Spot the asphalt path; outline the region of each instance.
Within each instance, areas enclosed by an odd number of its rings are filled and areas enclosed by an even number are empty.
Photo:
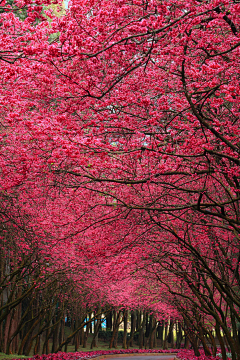
[[[123,360],[172,360],[177,356],[173,354],[171,355],[166,355],[158,354],[160,355],[155,355],[145,354],[147,355],[135,356],[122,356]],[[114,357],[114,355],[110,357],[109,358],[109,359],[114,360],[120,360],[121,356]]]

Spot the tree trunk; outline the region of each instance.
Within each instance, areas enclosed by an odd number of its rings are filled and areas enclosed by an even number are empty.
[[[216,322],[215,329],[216,333],[221,349],[222,356],[222,360],[226,360],[226,351],[224,342],[220,332],[220,330],[219,326]]]
[[[173,345],[173,328],[174,324],[172,320],[170,320],[170,325],[169,327],[167,340],[170,345],[171,343],[171,348]]]
[[[132,311],[131,312],[131,329],[130,338],[128,342],[127,343],[127,348],[129,348],[129,346],[133,347],[133,340],[136,327],[136,315],[134,310]]]
[[[108,315],[106,317],[106,328],[112,330],[112,311],[110,311]]]
[[[41,335],[38,335],[36,339],[36,342],[34,348],[34,355],[36,355],[40,353],[41,343]]]
[[[180,322],[177,322],[176,325],[176,348],[179,349],[181,348],[181,344],[183,337],[182,328]]]
[[[150,329],[149,319],[149,315],[150,314],[146,313],[146,326],[145,337],[148,338],[149,337]]]
[[[139,330],[139,349],[143,349],[144,345],[144,328],[146,320],[146,311],[144,311],[143,314],[143,319],[141,323],[141,326]]]
[[[50,353],[49,348],[49,332],[50,332],[48,328],[45,332],[45,340],[43,346],[43,354],[47,354],[46,355]]]
[[[55,329],[53,333],[53,338],[52,349],[52,353],[54,353],[57,349],[59,344],[58,343],[59,338],[60,334],[61,322],[62,321],[58,319],[58,323],[56,325]]]
[[[208,331],[208,335],[210,340],[211,346],[212,355],[215,357],[216,357],[217,351],[217,347],[216,342],[214,336],[213,336],[211,331]]]
[[[124,313],[124,328],[123,339],[123,343],[122,345],[123,349],[127,349],[127,333],[128,317],[128,310],[125,310]]]
[[[115,320],[113,326],[113,332],[109,347],[110,349],[114,346],[116,349],[117,347],[117,342],[118,332],[119,326],[121,322],[121,311],[119,311],[117,315],[117,313],[114,314],[114,318]]]
[[[65,319],[61,320],[60,330],[59,337],[59,344],[63,343],[64,342],[65,334],[65,330],[64,332],[65,328]]]
[[[75,352],[77,352],[80,345],[80,338],[81,336],[80,331],[75,335],[74,344],[75,348]]]
[[[100,313],[97,317],[97,323],[95,319],[94,321],[94,334],[91,344],[91,349],[93,349],[93,347],[97,347],[98,345],[98,333],[100,329],[101,323],[101,315]],[[97,311],[98,314],[99,310],[99,308]]]
[[[86,329],[83,340],[83,348],[86,348],[87,346],[87,341],[89,333],[90,326],[91,322],[88,322],[86,326]],[[88,315],[90,316],[90,314]],[[90,317],[89,318],[90,321]]]
[[[168,330],[169,326],[167,320],[165,323],[165,327],[164,331],[165,329],[163,344],[163,349],[166,350],[168,349],[168,344],[167,340],[168,334]]]
[[[11,312],[7,315],[6,319],[3,334],[4,332],[3,341],[3,353],[6,353],[7,351],[8,336],[10,328],[11,322]]]
[[[83,326],[80,330],[80,345],[83,345],[84,334],[84,330]]]
[[[149,336],[149,349],[153,349],[154,345],[155,336],[156,332],[156,319],[151,315],[152,316],[151,323],[151,328]]]
[[[160,322],[158,322],[157,331],[157,339],[159,340],[158,345],[160,347],[164,346],[163,345],[163,333],[164,325],[164,321]]]

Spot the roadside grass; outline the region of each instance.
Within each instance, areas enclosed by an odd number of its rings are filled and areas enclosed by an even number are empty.
[[[98,347],[93,347],[95,348],[91,349],[92,334],[89,334],[87,345],[87,346],[88,347],[84,348],[80,345],[78,349],[78,351],[85,352],[99,350],[108,350],[109,348],[109,342],[104,342],[103,340],[99,339],[98,342]],[[13,354],[7,355],[3,353],[0,353],[0,360],[7,360],[14,359],[27,358],[31,357],[34,355],[32,349],[29,356],[22,356],[17,354]],[[73,345],[68,345],[67,352],[75,352],[75,346]],[[118,350],[123,349],[122,346],[121,342],[119,341],[117,348]],[[51,350],[52,345],[51,340],[49,343],[49,347]],[[133,348],[138,348],[137,344],[133,346],[135,347]],[[64,346],[62,350],[64,353]]]
[[[12,354],[8,355],[3,353],[0,353],[0,360],[12,359],[21,358],[29,358],[25,356],[21,356],[16,354]]]

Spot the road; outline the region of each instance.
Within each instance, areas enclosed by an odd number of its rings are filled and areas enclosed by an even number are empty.
[[[123,357],[123,360],[172,360],[177,356],[173,354],[165,354],[167,355],[161,354],[152,355],[150,354],[145,354],[147,355],[133,356],[126,356],[128,355],[120,356],[122,355],[116,356],[112,355],[110,358],[110,356],[106,356],[106,360],[108,358],[112,360],[120,360],[119,358]]]

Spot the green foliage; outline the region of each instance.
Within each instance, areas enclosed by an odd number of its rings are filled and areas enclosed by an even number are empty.
[[[134,336],[133,340],[137,342],[138,342],[139,336],[139,332],[136,332],[134,335]]]
[[[48,39],[49,43],[51,43],[58,39],[60,34],[59,32],[55,32],[57,33],[50,34]]]
[[[28,358],[27,356],[21,355],[12,354],[8,355],[0,352],[0,360],[16,359],[17,358]]]
[[[98,333],[99,338],[103,339],[106,342],[110,341],[113,332],[108,328],[105,330],[99,330],[99,335]]]
[[[104,340],[105,342],[109,342],[111,340],[113,333],[113,331],[108,328],[105,330],[100,330],[99,333],[99,338]],[[123,338],[124,332],[125,331],[121,330],[119,331],[118,332],[118,341],[123,341]],[[127,334],[127,338],[131,337],[130,336],[130,334]]]

